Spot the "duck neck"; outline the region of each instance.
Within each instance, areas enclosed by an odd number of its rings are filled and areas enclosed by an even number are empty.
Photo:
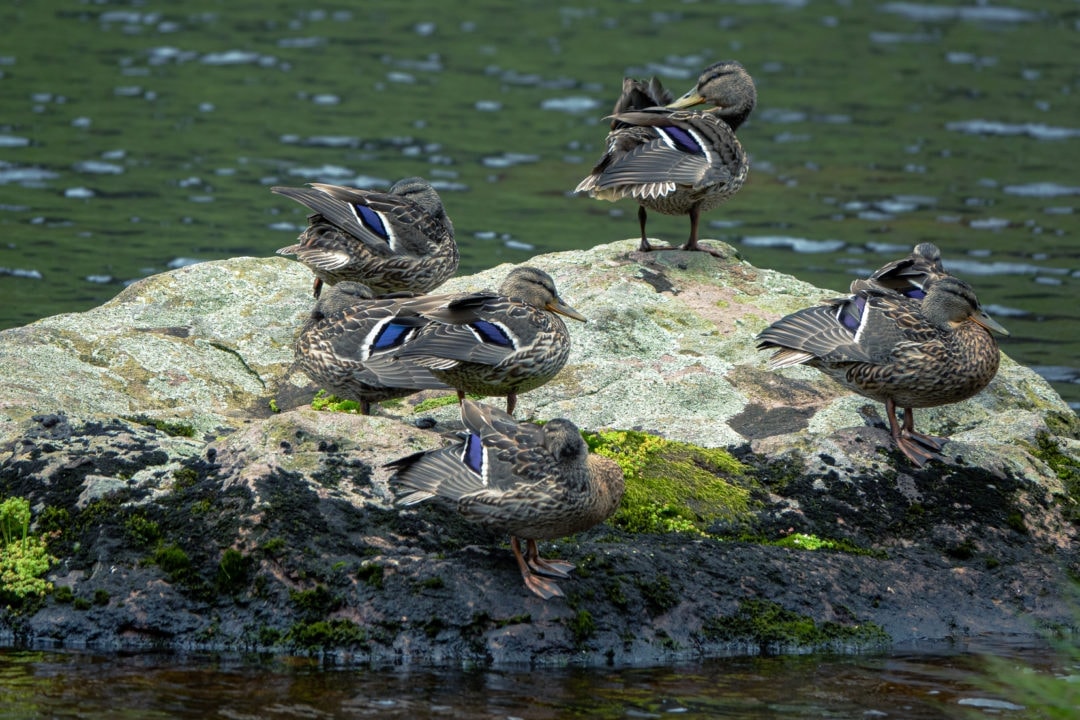
[[[717,112],[716,116],[723,121],[734,131],[735,131],[747,120],[753,109],[753,105],[747,106],[740,106],[723,109]]]

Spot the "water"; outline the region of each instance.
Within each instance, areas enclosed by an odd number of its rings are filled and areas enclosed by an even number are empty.
[[[739,58],[758,80],[760,105],[740,134],[754,161],[749,183],[731,202],[706,216],[706,234],[734,243],[753,264],[776,268],[838,292],[859,275],[927,240],[942,246],[948,267],[973,282],[982,300],[1013,332],[1005,352],[1042,373],[1076,407],[1080,402],[1080,251],[1075,160],[1080,154],[1080,78],[1074,70],[1080,29],[1073,0],[999,6],[810,0],[654,3],[594,0],[554,4],[522,0],[509,13],[503,0],[302,6],[280,0],[194,1],[173,5],[85,0],[80,3],[8,3],[0,16],[0,329],[99,304],[134,279],[184,263],[240,255],[267,256],[292,241],[304,221],[304,209],[267,192],[270,185],[322,181],[378,187],[405,175],[421,174],[437,182],[458,231],[463,272],[636,235],[636,211],[631,203],[608,204],[567,195],[601,152],[607,114],[624,73],[658,75],[678,93],[690,88],[699,70],[716,58]],[[679,243],[686,237],[688,221],[654,214],[649,234]]]
[[[450,670],[334,669],[303,658],[254,659],[164,655],[96,655],[91,653],[0,650],[0,718],[51,717],[111,718],[201,718],[338,717],[545,718],[568,717],[611,718],[898,718],[909,720],[990,716],[1005,718],[1031,717],[1032,708],[983,688],[986,673],[984,656],[974,652],[926,652],[854,657],[820,656],[733,658],[667,668]],[[1051,671],[1040,651],[998,647],[1016,663]]]

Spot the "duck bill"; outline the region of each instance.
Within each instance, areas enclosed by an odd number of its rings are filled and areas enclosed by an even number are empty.
[[[588,322],[586,317],[571,307],[560,300],[556,299],[547,303],[545,307],[550,311],[578,320],[584,322]]]
[[[972,320],[989,331],[997,333],[1004,336],[1009,336],[1010,334],[1004,327],[987,315],[983,310],[977,314],[972,316]]]
[[[667,105],[665,107],[672,109],[679,109],[692,107],[706,102],[705,98],[695,88]]]

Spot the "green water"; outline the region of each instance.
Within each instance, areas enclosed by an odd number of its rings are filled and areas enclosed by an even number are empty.
[[[128,282],[179,262],[243,255],[268,256],[295,237],[305,210],[268,192],[268,186],[318,180],[356,185],[418,173],[438,182],[457,231],[464,273],[544,252],[585,247],[637,234],[635,207],[568,196],[601,151],[607,114],[624,73],[657,74],[678,93],[690,88],[699,69],[717,58],[739,58],[757,79],[760,105],[740,135],[754,162],[749,182],[733,200],[704,217],[705,235],[731,242],[752,263],[785,271],[827,288],[842,291],[852,278],[928,239],[943,248],[947,267],[972,282],[985,306],[1014,333],[1002,346],[1009,355],[1043,373],[1074,406],[1080,404],[1080,250],[1075,163],[1080,154],[1079,8],[1070,0],[987,7],[939,4],[773,1],[648,3],[595,0],[568,4],[525,1],[306,4],[270,2],[192,0],[188,2],[8,2],[0,15],[0,329],[102,303]],[[653,214],[649,234],[676,243],[686,238],[687,220]]]

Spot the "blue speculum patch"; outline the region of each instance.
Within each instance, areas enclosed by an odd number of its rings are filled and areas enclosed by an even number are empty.
[[[866,298],[857,295],[852,301],[842,305],[838,314],[838,319],[844,327],[853,332],[857,330],[861,320],[861,316],[866,304]]]
[[[483,453],[483,448],[480,436],[471,433],[466,439],[462,459],[468,468],[478,475],[482,475]]]
[[[484,321],[476,321],[471,325],[481,338],[485,342],[505,347],[513,347],[513,341],[503,329],[492,323]]]
[[[366,206],[358,204],[354,204],[353,206],[362,225],[381,238],[385,240],[389,240],[389,234],[381,217],[377,212]]]
[[[670,126],[656,129],[668,136],[675,144],[678,149],[687,153],[701,155],[705,154],[703,149],[698,141],[688,132],[676,126]]]
[[[407,338],[412,328],[408,326],[398,325],[391,322],[386,324],[375,337],[372,345],[372,349],[377,350],[383,350],[401,345]]]

